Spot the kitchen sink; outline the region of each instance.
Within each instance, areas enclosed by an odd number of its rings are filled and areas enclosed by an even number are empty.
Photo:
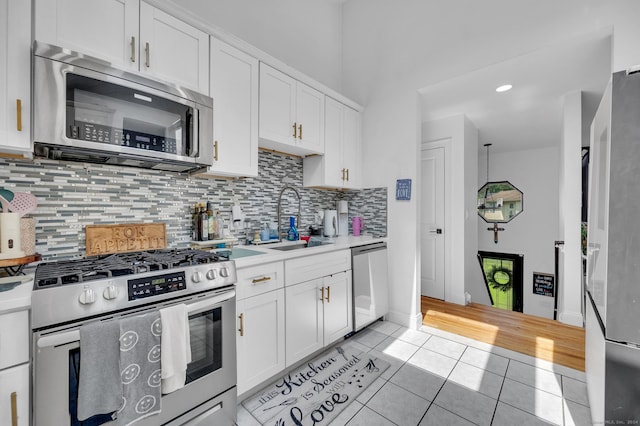
[[[306,243],[304,244],[294,244],[272,247],[271,249],[275,250],[284,251],[288,251],[306,248],[308,247]]]
[[[280,245],[273,247],[268,247],[274,250],[284,251],[288,251],[301,249],[318,246],[322,245],[333,244],[332,241],[325,240],[312,238],[307,242],[303,243],[301,242],[295,243],[291,243],[284,245]]]

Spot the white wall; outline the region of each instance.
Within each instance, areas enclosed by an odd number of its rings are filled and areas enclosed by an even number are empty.
[[[583,119],[582,106],[582,92],[575,92],[566,95],[564,101],[563,136],[560,148],[559,197],[559,240],[564,241],[562,260],[559,272],[560,278],[558,292],[559,297],[558,314],[558,319],[562,322],[578,326],[583,326],[582,305],[582,284],[581,235],[581,227],[582,160],[581,156]]]
[[[389,1],[381,0],[348,0],[343,7],[343,93],[366,107],[363,118],[363,178],[366,186],[386,186],[394,188],[396,178],[410,178],[417,182],[419,164],[416,145],[421,141],[416,94],[418,90],[449,78],[505,60],[555,42],[614,25],[614,70],[640,63],[640,26],[637,19],[640,14],[640,2],[633,0],[618,0],[611,2],[596,0],[564,0],[560,2],[545,2],[544,7],[537,1],[513,2],[508,0],[429,2],[418,0]],[[400,204],[390,199],[388,208],[390,272],[393,278],[392,309],[406,313],[406,322],[410,321],[418,304],[419,270],[417,258],[417,207],[413,204]],[[553,271],[553,243],[545,260],[524,260],[531,269]],[[546,302],[533,299],[530,304],[532,313],[549,314]],[[550,159],[556,186],[555,209],[557,214],[557,159]],[[445,51],[439,48],[444,38],[448,43]],[[557,237],[557,216],[555,234],[551,239]]]
[[[477,130],[471,121],[462,114],[444,119],[430,122],[422,123],[422,142],[428,142],[450,140],[450,158],[446,159],[449,170],[447,174],[452,180],[445,183],[450,199],[450,214],[445,229],[447,241],[447,252],[445,256],[445,274],[446,278],[445,295],[445,301],[464,305],[464,294],[468,280],[472,277],[477,268],[476,194],[477,178],[477,149],[478,137]],[[420,265],[416,266],[420,272]]]
[[[309,0],[242,0],[172,0],[175,4],[187,9],[198,19],[221,28],[329,87],[337,91],[341,91],[342,74],[342,5],[338,2]]]
[[[558,240],[559,232],[558,218],[559,214],[559,148],[535,149],[495,154],[489,151],[489,180],[494,181],[507,180],[524,193],[523,212],[507,224],[499,224],[506,230],[499,232],[498,243],[494,243],[492,231],[485,230],[490,226],[478,216],[478,250],[520,254],[524,255],[523,282],[523,312],[547,318],[553,318],[554,298],[533,294],[532,272],[554,273],[554,241]],[[478,183],[482,185],[486,180],[486,154],[479,156]],[[478,266],[477,276],[482,279]]]

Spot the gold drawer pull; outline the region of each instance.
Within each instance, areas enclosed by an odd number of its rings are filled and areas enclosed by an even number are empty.
[[[150,66],[150,47],[148,42],[146,42],[145,45],[145,64],[148,69]]]
[[[297,123],[294,123],[293,126],[293,136],[295,140],[297,137]]]
[[[17,394],[16,392],[12,392],[10,396],[11,402],[11,425],[14,426],[18,426],[17,402]]]
[[[329,304],[330,302],[330,286],[328,286],[327,289],[327,296],[326,300]]]
[[[303,137],[302,125],[301,123],[299,126],[299,133],[298,137],[301,141]]]
[[[244,315],[242,312],[238,317],[240,321],[240,327],[238,330],[240,333],[241,338],[243,335],[244,337]]]
[[[218,142],[216,139],[214,142],[214,160],[217,161],[218,161]]]
[[[323,304],[324,303],[325,295],[325,291],[324,293],[325,287],[322,287],[321,290],[321,295],[320,302],[321,300]]]
[[[17,123],[17,131],[22,131],[22,106],[21,99],[16,99],[16,103]]]
[[[265,276],[261,278],[256,278],[252,280],[253,285],[254,284],[271,280],[271,277],[269,276]]]

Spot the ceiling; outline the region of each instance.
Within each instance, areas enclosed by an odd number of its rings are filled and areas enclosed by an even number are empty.
[[[563,104],[564,95],[577,91],[583,91],[583,145],[588,145],[589,126],[610,75],[611,69],[611,34],[600,32],[542,49],[443,81],[420,90],[422,111],[422,121],[430,121],[461,114],[465,114],[479,130],[479,151],[484,152],[484,143],[492,143],[491,152],[500,152],[558,146],[562,138]],[[502,84],[513,84],[513,89],[499,94],[494,90]]]

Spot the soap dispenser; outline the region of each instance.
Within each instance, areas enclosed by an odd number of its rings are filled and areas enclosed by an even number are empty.
[[[295,223],[295,218],[294,216],[290,216],[290,227],[287,234],[287,240],[292,241],[297,241],[299,238],[299,234],[296,228]]]

